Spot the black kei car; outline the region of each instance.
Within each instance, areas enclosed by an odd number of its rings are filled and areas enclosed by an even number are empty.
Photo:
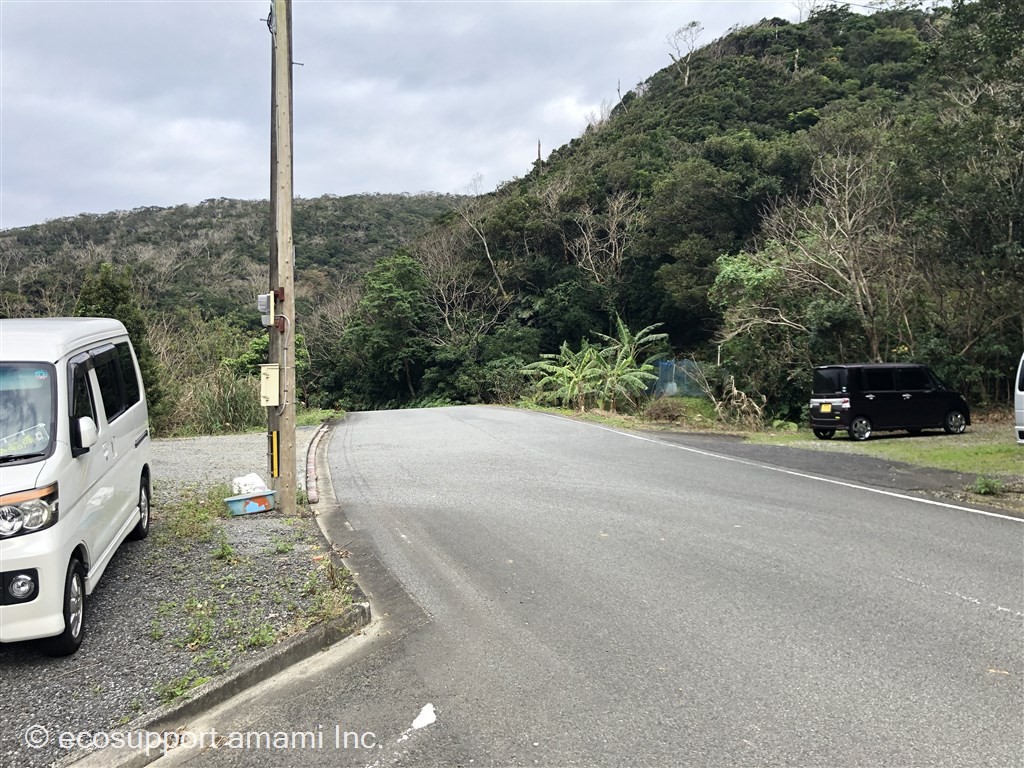
[[[929,368],[923,365],[902,363],[828,365],[814,368],[809,420],[814,433],[820,439],[831,439],[838,430],[845,430],[853,440],[866,440],[877,430],[905,430],[916,433],[928,428],[943,428],[949,434],[960,434],[971,424],[969,407],[964,397],[941,382]]]

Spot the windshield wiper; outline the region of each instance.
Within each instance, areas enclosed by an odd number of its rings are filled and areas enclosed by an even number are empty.
[[[36,453],[20,454],[8,454],[0,456],[0,463],[7,463],[13,461],[32,458],[36,458],[45,456],[45,453],[41,452]]]

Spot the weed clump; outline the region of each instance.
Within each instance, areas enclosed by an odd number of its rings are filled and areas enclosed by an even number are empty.
[[[968,488],[968,490],[978,495],[991,496],[997,496],[1002,494],[1004,490],[1004,486],[1001,480],[983,475],[979,475],[975,480]]]
[[[660,397],[651,401],[644,410],[643,416],[646,420],[656,422],[685,423],[686,410],[684,402],[680,398],[666,397]]]

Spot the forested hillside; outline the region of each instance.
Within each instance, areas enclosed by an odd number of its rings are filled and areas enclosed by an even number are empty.
[[[155,412],[158,429],[165,432],[230,430],[266,419],[256,400],[255,362],[253,355],[266,339],[256,308],[256,295],[269,289],[270,208],[267,202],[220,199],[169,208],[143,208],[100,215],[82,215],[0,232],[0,317],[70,315],[106,306],[106,314],[130,315],[136,329],[134,308],[141,310],[154,360],[151,371],[162,383],[165,404]],[[461,198],[437,195],[361,195],[295,200],[293,222],[296,262],[296,299],[298,320],[304,333],[303,361],[317,348],[316,340],[333,334],[358,295],[360,278],[372,264],[421,236],[438,216],[447,213]],[[316,378],[307,364],[303,369],[307,385]],[[135,306],[125,311],[125,296],[133,296]]]
[[[103,262],[132,267],[144,307],[158,312],[192,306],[207,315],[227,317],[242,325],[258,323],[253,296],[267,291],[270,217],[268,202],[221,199],[170,208],[142,208],[99,215],[82,215],[0,233],[0,311],[5,316],[69,312],[85,276]],[[421,235],[433,219],[449,210],[456,198],[439,196],[362,195],[295,200],[293,220],[298,287],[310,306],[360,277],[373,263]]]
[[[666,46],[666,67],[638,85],[580,136],[493,193],[472,198],[397,198],[408,207],[337,208],[345,199],[300,202],[295,221],[300,281],[322,307],[298,318],[310,352],[305,394],[309,401],[363,408],[442,402],[512,400],[524,389],[522,369],[543,354],[620,330],[616,316],[633,330],[661,323],[674,353],[722,363],[711,383],[733,376],[738,389],[766,401],[770,414],[795,417],[806,400],[810,365],[844,361],[907,360],[926,362],[976,401],[1003,401],[1024,343],[1024,16],[1016,0],[981,0],[926,12],[905,6],[864,16],[832,5],[799,25],[772,18],[709,42],[698,38],[699,24],[689,25]],[[238,214],[240,202],[216,201],[197,207],[96,217],[86,235],[78,218],[3,233],[3,312],[51,312],[76,284],[59,264],[71,257],[76,269],[131,252],[144,307],[158,323],[173,303],[187,302],[202,314],[201,320],[252,333],[236,309],[265,284],[266,231],[261,213]],[[384,236],[386,215],[396,216],[402,234],[437,213],[442,215],[416,239]],[[182,244],[171,259],[155,257],[171,241]]]
[[[915,360],[928,362],[975,401],[1007,399],[1009,379],[1024,343],[1024,133],[1022,126],[1021,12],[1017,3],[984,0],[927,13],[907,8],[866,16],[831,6],[800,25],[773,18],[675,56],[672,63],[625,95],[614,110],[521,179],[475,201],[414,247],[377,265],[364,284],[364,298],[338,342],[332,391],[361,406],[443,398],[458,400],[499,398],[515,390],[522,362],[613,328],[616,314],[634,328],[663,322],[675,352],[717,361],[744,392],[766,398],[769,412],[795,417],[806,400],[811,364],[865,360]]]

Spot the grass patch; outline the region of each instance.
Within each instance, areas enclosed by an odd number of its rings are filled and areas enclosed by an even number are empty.
[[[541,405],[528,401],[523,401],[518,407],[527,410],[561,416],[572,419],[611,426],[624,429],[634,429],[638,427],[638,418],[617,413],[613,414],[609,412],[596,410],[578,411],[571,409],[554,406]]]
[[[163,703],[168,704],[174,701],[182,696],[190,690],[210,680],[210,677],[200,675],[196,670],[190,670],[187,673],[164,684],[158,684],[155,688],[157,694]]]
[[[626,430],[674,430],[681,429],[728,434],[737,434],[737,428],[724,423],[718,418],[712,401],[702,397],[679,397],[660,397],[650,401],[640,414],[636,415],[610,412],[593,409],[581,412],[570,409],[541,405],[526,399],[517,404],[520,409],[553,414],[576,420],[598,424]]]
[[[215,602],[211,600],[202,601],[192,598],[186,602],[185,611],[188,617],[188,622],[185,636],[175,641],[178,646],[192,651],[196,651],[210,643],[216,630],[215,618],[217,611]]]
[[[276,642],[277,634],[274,628],[270,624],[264,623],[251,632],[244,642],[245,647],[250,648],[260,648],[272,645]]]
[[[295,542],[281,537],[274,537],[272,540],[271,545],[266,551],[267,554],[276,555],[288,554],[288,553],[292,552],[295,546]]]
[[[747,440],[754,443],[792,446],[841,453],[850,453],[902,462],[917,466],[988,476],[1001,476],[1019,479],[1022,475],[1022,450],[1011,440],[1012,432],[1001,425],[982,424],[972,428],[964,435],[949,435],[939,432],[926,432],[922,435],[912,436],[902,432],[882,432],[866,441],[859,442],[848,439],[844,433],[838,433],[832,440],[820,441],[805,429],[794,432],[777,433],[773,432],[747,434]]]
[[[306,408],[298,408],[296,414],[296,426],[316,426],[328,420],[342,418],[345,414],[345,410]]]
[[[235,555],[235,551],[228,541],[226,534],[223,529],[218,529],[217,533],[219,534],[218,543],[212,554],[213,558],[219,560],[230,561],[234,559]]]
[[[223,499],[231,495],[228,484],[219,484],[201,492],[191,489],[184,490],[175,503],[169,505],[158,528],[157,535],[161,544],[173,543],[202,542],[209,542],[218,528],[218,519],[226,516],[227,512]]]
[[[582,411],[552,406],[546,406],[524,401],[517,406],[522,409],[562,416],[570,419],[627,430],[639,430],[655,428],[659,426],[699,426],[699,428],[714,428],[714,410],[710,403],[699,398],[670,398],[671,401],[684,401],[681,405],[657,406],[656,413],[661,413],[662,417],[649,417],[646,410],[640,415],[617,413],[595,409]],[[703,406],[690,406],[685,401],[707,402],[713,416],[709,418],[704,415],[705,410]],[[665,414],[677,416],[669,419]]]
[[[289,636],[341,614],[351,602],[355,587],[348,571],[334,565],[320,540],[311,513],[284,518],[272,514],[248,517],[231,517],[222,499],[232,494],[225,483],[210,488],[186,487],[167,499],[166,493],[157,498],[148,566],[160,575],[159,595],[153,603],[144,642],[152,644],[154,654],[176,658],[176,666],[151,690],[162,702],[170,702],[221,673],[238,660],[251,657]]]

